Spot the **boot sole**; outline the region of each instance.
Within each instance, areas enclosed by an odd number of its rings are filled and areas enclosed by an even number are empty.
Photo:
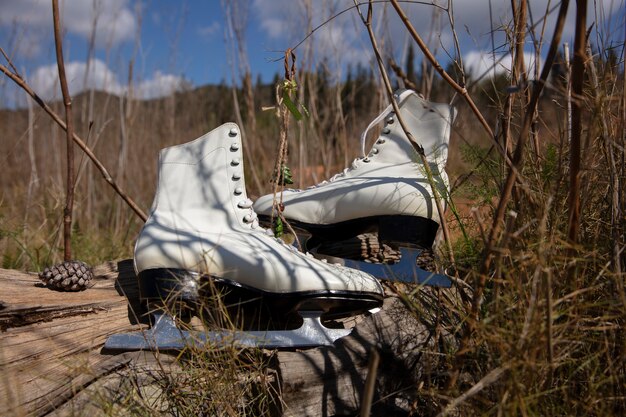
[[[274,293],[250,287],[234,281],[218,277],[204,275],[190,270],[158,268],[141,271],[138,276],[140,299],[144,302],[155,302],[169,309],[180,311],[180,305],[192,312],[198,312],[219,300],[232,317],[252,318],[256,323],[273,323],[281,327],[293,321],[300,322],[297,311],[323,311],[322,319],[327,320],[357,315],[382,306],[383,295],[375,293],[321,290],[284,293]]]
[[[328,225],[312,224],[288,219],[290,224],[296,229],[304,230],[312,235],[310,243],[315,246],[316,238],[329,241],[339,241],[348,239],[363,233],[378,233],[379,238],[382,242],[402,246],[416,246],[422,248],[428,248],[432,247],[439,225],[435,220],[422,217],[402,215],[384,215],[359,218]],[[259,215],[260,221],[265,224],[270,224],[270,217],[265,215]]]

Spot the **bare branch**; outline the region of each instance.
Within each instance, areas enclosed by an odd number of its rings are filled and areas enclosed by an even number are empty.
[[[65,71],[59,13],[58,0],[52,0],[53,21],[56,57],[60,83],[65,108],[66,136],[67,141],[66,154],[67,159],[66,184],[66,203],[63,216],[64,228],[63,234],[64,238],[64,260],[69,262],[72,258],[71,246],[72,218],[74,194],[74,160],[73,143],[72,139],[74,130],[73,123],[71,100]]]

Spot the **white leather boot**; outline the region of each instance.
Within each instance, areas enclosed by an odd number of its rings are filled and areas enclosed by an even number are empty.
[[[303,228],[314,234],[331,239],[340,239],[369,231],[379,231],[382,239],[410,243],[416,243],[423,247],[431,247],[440,221],[433,196],[421,160],[403,131],[390,105],[368,127],[362,136],[363,155],[367,132],[384,119],[386,126],[367,155],[354,160],[351,167],[334,176],[329,180],[303,190],[285,190],[282,199],[284,206],[283,215],[296,226]],[[396,92],[395,96],[403,118],[413,136],[423,147],[437,186],[441,193],[447,196],[448,178],[445,170],[451,126],[454,116],[453,108],[445,104],[436,104],[428,102],[409,89]],[[254,203],[254,210],[262,216],[271,216],[273,195],[265,195]]]
[[[286,189],[282,197],[284,208],[283,215],[294,227],[304,229],[313,235],[306,249],[314,252],[321,242],[343,241],[368,232],[378,233],[380,245],[390,243],[396,250],[398,246],[428,248],[432,246],[440,221],[435,202],[421,159],[414,149],[389,105],[368,127],[361,138],[363,156],[354,160],[351,167],[321,183],[303,190]],[[454,110],[450,105],[431,103],[410,90],[399,90],[394,95],[403,119],[412,135],[423,147],[442,201],[448,198],[448,178],[445,171],[451,127],[454,117]],[[266,220],[272,214],[273,198],[271,194],[259,198],[254,205],[254,210]],[[389,269],[346,261],[345,265],[364,270],[380,278],[391,278]],[[384,119],[385,125],[369,153],[365,154],[365,142],[368,131]],[[395,278],[401,275],[403,280],[414,281],[415,261],[400,266],[391,271]],[[429,278],[431,284],[439,282],[449,286],[449,280],[421,271],[417,281],[424,282]],[[411,257],[415,254],[403,250],[404,255]]]
[[[228,123],[191,142],[161,150],[159,161],[158,185],[150,215],[136,242],[134,258],[142,300],[163,299],[171,295],[193,303],[200,301],[202,282],[209,280],[246,301],[263,299],[264,305],[278,315],[305,311],[305,333],[321,326],[319,320],[322,315],[331,316],[352,315],[379,307],[382,303],[383,289],[376,279],[366,273],[327,263],[301,253],[277,239],[259,226],[251,201],[247,198],[243,168],[242,145],[238,126]],[[238,344],[270,347],[326,344],[334,338],[330,329],[320,329],[326,333],[312,337],[287,333],[276,336],[267,332],[246,334],[237,340]],[[137,337],[129,341],[119,337],[107,343],[111,349],[150,348]],[[181,345],[169,340],[158,342],[163,333],[157,326],[149,338],[158,347]],[[212,333],[209,338],[215,340],[223,338],[222,334]],[[167,328],[171,330],[171,320],[166,317]]]

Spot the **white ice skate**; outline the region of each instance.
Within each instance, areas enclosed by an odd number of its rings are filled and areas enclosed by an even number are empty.
[[[241,346],[278,347],[297,347],[327,345],[349,333],[350,329],[329,329],[322,325],[322,319],[359,314],[382,305],[383,289],[375,278],[365,273],[325,262],[303,254],[261,228],[246,193],[239,127],[231,123],[223,125],[194,141],[162,150],[160,154],[157,190],[150,215],[137,240],[134,257],[141,299],[145,301],[173,299],[192,305],[201,304],[207,288],[219,288],[225,297],[225,304],[231,308],[253,309],[255,314],[267,314],[274,321],[297,313],[302,317],[303,325],[296,330],[269,330],[261,325],[261,330],[236,332],[220,331],[193,333],[177,329],[171,315],[161,312],[155,315],[153,328],[144,332],[113,335],[105,344],[106,349],[180,349],[192,343],[234,343]]]
[[[321,257],[332,253],[321,254],[322,248],[330,246],[329,242],[343,241],[364,233],[377,233],[379,242],[376,246],[381,249],[388,244],[401,255],[401,260],[395,263],[381,264],[363,262],[358,259],[342,259],[344,265],[366,271],[377,277],[444,286],[450,286],[448,277],[417,268],[415,261],[420,249],[431,249],[440,221],[434,198],[421,160],[398,122],[390,104],[368,127],[361,138],[363,156],[354,160],[351,167],[321,183],[303,190],[285,190],[282,197],[284,207],[283,216],[296,228],[303,229],[313,236],[308,240],[306,249]],[[445,169],[451,127],[454,117],[454,110],[450,105],[431,103],[410,90],[400,90],[394,95],[408,129],[424,150],[440,194],[447,197],[448,179]],[[255,202],[254,209],[266,221],[272,213],[273,195],[265,195]],[[385,125],[369,153],[365,155],[365,142],[368,131],[384,119]]]

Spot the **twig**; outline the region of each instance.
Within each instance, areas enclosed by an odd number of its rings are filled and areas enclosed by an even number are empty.
[[[358,10],[359,6],[366,4],[365,2],[357,2],[355,1],[353,6],[348,7],[342,10],[331,16],[327,19],[311,30],[310,30],[308,34],[298,42],[295,46],[291,47],[291,50],[295,51],[296,49],[308,39],[318,30],[324,26],[328,24],[333,20],[343,14],[350,11],[355,8]],[[442,9],[446,9],[443,6],[439,5],[432,1],[403,0],[399,2],[406,3],[428,5]],[[387,0],[373,0],[372,3],[387,3]],[[282,59],[282,57],[274,60],[276,62]]]
[[[74,132],[71,138],[91,160],[101,173],[105,180],[115,191],[144,222],[147,220],[147,216],[139,207],[119,186],[114,180],[101,162],[92,151],[78,135]],[[67,130],[66,124],[59,115],[54,112],[32,89],[23,79],[18,73],[14,73],[5,66],[0,64],[0,71],[8,77],[28,94],[63,130]]]
[[[398,78],[402,79],[402,80],[407,88],[418,91],[417,87],[414,82],[410,80],[408,74],[406,74],[398,64],[391,58],[390,58],[388,62],[390,66],[395,73]]]
[[[411,23],[406,14],[400,6],[397,0],[390,0],[398,15],[428,60],[435,69],[448,84],[464,98],[492,140],[494,136],[492,129],[488,124],[484,117],[471,98],[466,88],[458,84],[444,69],[431,52],[428,47],[421,38]],[[502,152],[502,156],[506,158],[506,154]],[[498,147],[501,151],[501,148],[498,143]]]
[[[68,87],[64,64],[58,2],[58,0],[52,0],[53,21],[56,57],[60,83],[65,109],[66,135],[67,176],[66,181],[66,202],[63,219],[64,225],[63,235],[64,237],[64,260],[69,262],[72,258],[71,244],[72,222],[72,218],[74,194],[74,156],[72,139],[74,130],[73,126],[72,107],[72,102]]]
[[[563,45],[564,52],[564,56],[566,83],[566,106],[567,120],[566,133],[568,144],[571,142],[571,122],[572,124],[571,115],[571,77],[570,54],[569,45],[566,41]]]
[[[270,219],[271,225],[274,229],[274,224],[275,215],[282,224],[287,227],[294,237],[298,248],[302,250],[303,248],[296,233],[283,214],[284,207],[283,200],[283,194],[285,186],[284,170],[286,166],[288,153],[289,118],[290,112],[284,102],[286,93],[288,98],[289,92],[284,90],[288,87],[284,84],[278,84],[276,87],[276,115],[280,122],[280,133],[279,146],[277,152],[274,169],[273,198],[273,204]],[[292,49],[286,49],[284,59],[284,77],[286,82],[295,84],[296,80],[296,56]],[[280,199],[278,200],[278,194],[280,194]]]

